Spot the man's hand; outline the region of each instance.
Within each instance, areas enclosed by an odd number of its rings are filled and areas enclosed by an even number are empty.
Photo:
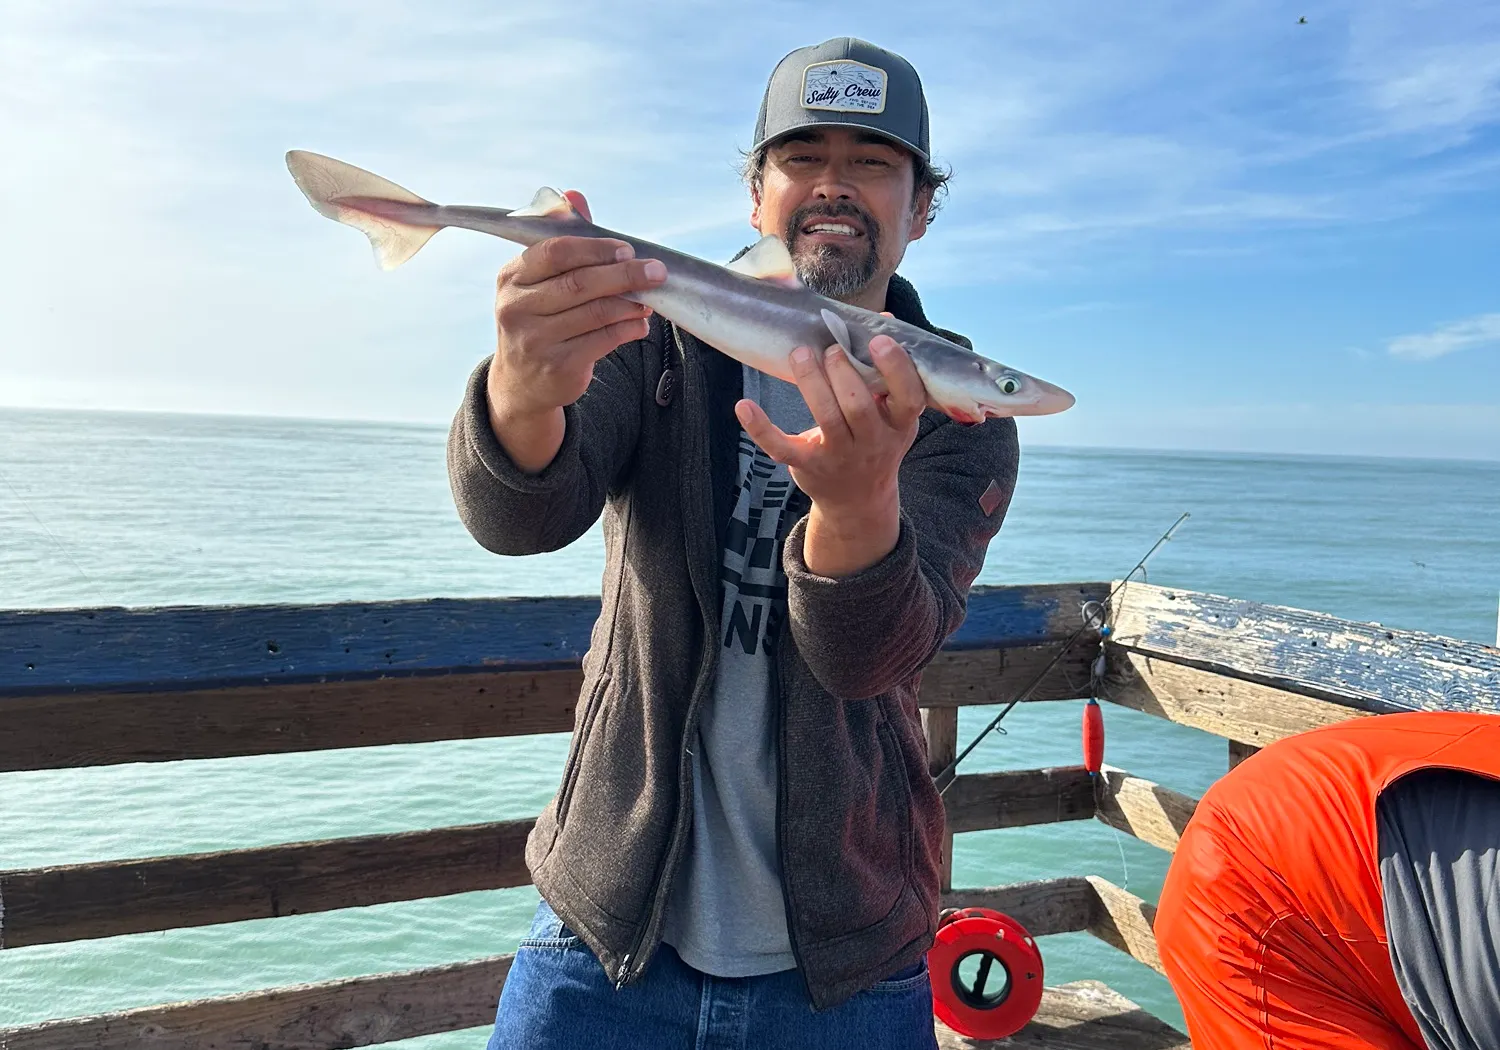
[[[735,412],[747,433],[773,460],[787,465],[796,484],[812,501],[803,554],[807,567],[821,576],[836,577],[851,575],[880,561],[893,549],[900,535],[898,469],[913,441],[926,399],[925,388],[907,353],[891,338],[877,335],[870,343],[871,355],[890,393],[876,397],[837,344],[826,349],[820,364],[810,348],[798,348],[792,355],[792,372],[817,426],[798,435],[784,434],[753,401],[740,400]]]
[[[612,239],[560,236],[532,245],[498,272],[495,310],[498,338],[487,386],[490,422],[499,442],[519,469],[532,474],[548,466],[562,443],[564,424],[562,408],[576,401],[589,386],[594,364],[621,344],[646,336],[650,309],[622,296],[658,287],[666,277],[665,265],[655,260],[636,260],[628,243]],[[587,218],[587,203],[580,193],[568,191],[568,200]]]

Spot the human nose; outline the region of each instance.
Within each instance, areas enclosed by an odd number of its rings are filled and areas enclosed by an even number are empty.
[[[826,165],[821,173],[814,187],[814,195],[821,200],[850,200],[856,196],[856,189],[844,168],[836,165]]]

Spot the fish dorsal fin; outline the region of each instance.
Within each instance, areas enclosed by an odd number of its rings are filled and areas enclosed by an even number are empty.
[[[848,328],[845,322],[839,315],[828,309],[824,308],[821,312],[822,319],[836,342],[841,346],[846,353],[852,354],[852,345]]]
[[[782,241],[776,235],[766,235],[739,258],[728,264],[729,269],[753,278],[771,281],[795,287],[800,285],[791,256]]]
[[[580,221],[582,217],[563,195],[553,188],[544,186],[538,190],[530,204],[525,208],[511,212],[511,215],[519,217],[545,217],[563,221]]]

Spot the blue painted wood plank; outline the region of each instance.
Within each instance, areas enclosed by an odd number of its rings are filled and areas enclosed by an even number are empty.
[[[1500,649],[1483,644],[1342,619],[1325,614],[1208,594],[1132,583],[1115,600],[1113,642],[1132,651],[1377,712],[1418,710],[1500,712]]]
[[[944,648],[950,650],[1014,648],[1064,640],[1076,630],[1082,621],[1082,608],[1085,602],[1104,600],[1110,585],[1100,582],[1038,585],[976,587],[970,591],[966,621],[948,640]],[[1095,636],[1080,638],[1080,644],[1098,642]]]
[[[600,606],[597,597],[465,600],[438,599],[407,602],[44,611],[0,613],[0,695],[171,687],[196,688],[355,679],[486,670],[544,670],[578,666]]]
[[[214,688],[509,670],[532,671],[578,667],[600,608],[597,597],[438,599],[400,602],[246,606],[125,608],[0,612],[0,696],[84,692]],[[1102,595],[1104,584],[976,588],[971,599],[968,620],[949,644],[954,649],[996,648],[1035,644],[1065,637],[1078,622],[1078,607],[1086,597]]]

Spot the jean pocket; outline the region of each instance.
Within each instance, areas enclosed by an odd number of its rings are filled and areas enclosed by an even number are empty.
[[[520,948],[536,948],[567,949],[581,946],[581,940],[562,920],[544,899],[540,901],[527,934],[520,941]]]
[[[869,991],[885,993],[896,992],[904,992],[927,987],[929,983],[929,972],[925,954],[920,960],[892,974],[870,987]]]

